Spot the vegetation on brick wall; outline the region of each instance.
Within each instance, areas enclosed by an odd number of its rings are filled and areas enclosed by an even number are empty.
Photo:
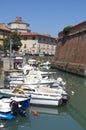
[[[66,26],[63,30],[63,34],[66,35],[68,35],[69,34],[72,27],[73,26]]]

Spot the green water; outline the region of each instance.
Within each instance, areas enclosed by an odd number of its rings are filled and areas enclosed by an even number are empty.
[[[86,79],[81,77],[76,76],[66,73],[59,71],[57,71],[57,76],[61,76],[63,79],[67,81],[67,90],[70,96],[70,98],[69,103],[65,106],[53,109],[50,108],[34,107],[31,106],[28,113],[27,117],[17,117],[16,119],[9,121],[4,120],[0,121],[4,124],[4,129],[0,128],[0,130],[86,130]],[[34,116],[33,111],[38,111],[38,116]],[[57,70],[52,70],[55,71]]]

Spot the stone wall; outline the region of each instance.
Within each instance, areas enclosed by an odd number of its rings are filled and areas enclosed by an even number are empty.
[[[70,34],[73,34],[83,30],[86,29],[86,21],[83,22],[78,24],[74,26],[73,25],[70,31]],[[62,31],[61,32],[60,31],[58,35],[59,39],[61,37],[63,37],[63,31]]]
[[[75,73],[76,69],[80,67],[79,66],[83,68],[83,73],[86,72],[85,68],[86,70],[86,21],[84,22],[79,24],[73,27],[71,28],[73,29],[71,29],[69,34],[64,36],[64,35],[61,31],[59,34],[56,50],[56,53],[54,58],[53,63],[57,65],[55,66],[58,66],[59,63],[59,67],[58,68],[62,69],[60,68],[64,69],[63,70]],[[67,69],[71,67],[68,66],[72,66],[71,69]],[[64,67],[62,67],[63,65],[64,63]],[[66,69],[65,67],[66,64]],[[72,67],[75,66],[77,67]]]

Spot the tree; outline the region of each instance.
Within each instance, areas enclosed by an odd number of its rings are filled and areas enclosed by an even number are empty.
[[[11,39],[13,43],[12,46],[12,50],[16,51],[20,50],[19,49],[22,45],[22,43],[20,41],[20,35],[15,31],[16,32],[12,32],[8,37],[4,39],[3,47],[4,51],[10,50],[10,41]]]
[[[66,35],[68,35],[69,34],[72,27],[73,26],[66,26],[63,30],[63,34]]]

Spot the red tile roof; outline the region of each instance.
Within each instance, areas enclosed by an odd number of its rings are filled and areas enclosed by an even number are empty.
[[[40,34],[36,32],[20,32],[20,35],[23,36],[39,36],[49,38],[55,39],[55,38],[48,34]]]
[[[11,32],[11,31],[4,23],[0,23],[0,30]]]

